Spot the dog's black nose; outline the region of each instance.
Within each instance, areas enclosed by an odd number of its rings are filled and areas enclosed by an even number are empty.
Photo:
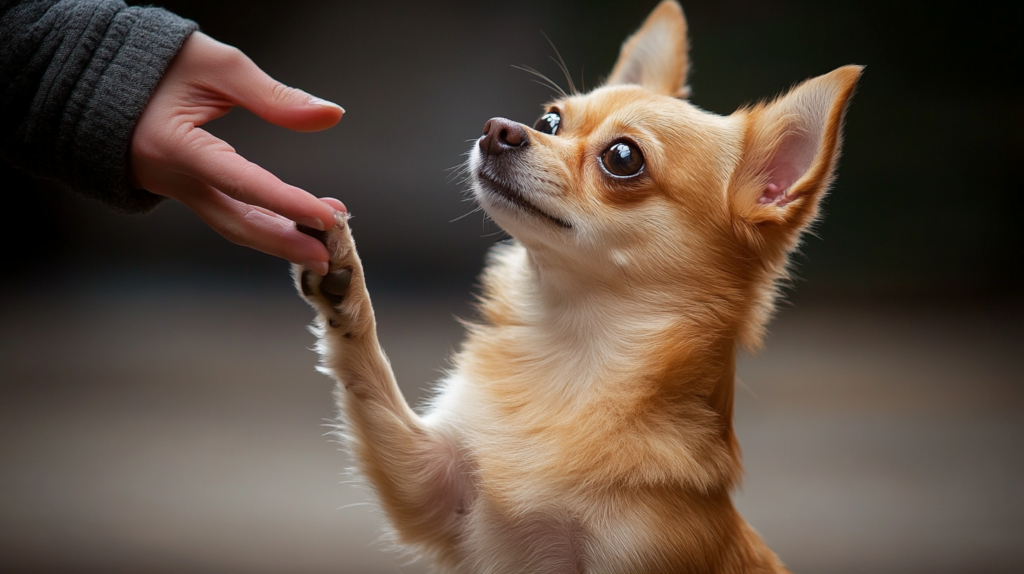
[[[479,146],[482,153],[486,155],[498,155],[509,149],[524,147],[529,144],[527,132],[520,124],[504,118],[492,118],[486,122],[483,131],[483,136],[479,141]]]

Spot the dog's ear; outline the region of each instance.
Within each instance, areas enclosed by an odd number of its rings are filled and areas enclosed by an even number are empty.
[[[740,111],[746,120],[745,137],[742,158],[730,182],[729,199],[737,230],[756,245],[774,244],[786,248],[791,248],[799,232],[817,217],[819,202],[831,183],[839,155],[845,110],[862,71],[862,66],[849,65],[804,82],[773,102]]]
[[[639,30],[626,40],[621,49],[619,58],[606,83],[610,85],[623,84],[635,84],[661,94],[684,98],[689,97],[690,91],[686,83],[688,68],[688,57],[687,24],[681,8],[675,0],[664,0],[652,12]]]

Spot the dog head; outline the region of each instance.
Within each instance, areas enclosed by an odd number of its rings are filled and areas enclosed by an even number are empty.
[[[537,266],[560,276],[581,279],[583,285],[655,290],[703,300],[721,300],[726,307],[746,307],[749,326],[736,333],[747,346],[756,346],[773,305],[777,282],[785,277],[788,254],[796,247],[801,233],[817,216],[819,203],[831,183],[839,153],[844,112],[863,68],[850,65],[805,82],[770,103],[755,104],[725,117],[706,112],[689,103],[686,21],[678,4],[665,0],[653,11],[638,32],[626,41],[606,85],[586,94],[572,94],[550,102],[533,128],[500,117],[489,120],[471,152],[470,165],[474,195],[492,219],[524,245]]]

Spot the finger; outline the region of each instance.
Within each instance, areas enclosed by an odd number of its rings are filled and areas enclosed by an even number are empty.
[[[206,36],[199,40],[205,44],[210,44],[211,51],[218,50],[223,60],[215,65],[216,82],[215,87],[232,101],[248,109],[263,119],[276,125],[298,131],[316,131],[326,129],[336,124],[345,112],[341,106],[279,83],[264,72],[242,52]]]
[[[184,144],[173,149],[175,168],[195,179],[199,180],[241,202],[265,208],[298,223],[322,230],[331,228],[334,223],[334,213],[332,208],[311,194],[299,188],[286,184],[268,171],[238,155],[231,146],[202,129],[193,128],[186,138]]]
[[[343,212],[347,212],[347,208],[341,201],[334,198],[328,197],[321,197],[320,200],[328,205],[337,211]]]
[[[296,230],[293,222],[274,213],[242,203],[198,181],[192,180],[190,189],[186,192],[177,194],[177,198],[181,201],[215,231],[233,243],[244,246],[306,266],[321,275],[327,274],[329,255],[324,245],[315,239]]]

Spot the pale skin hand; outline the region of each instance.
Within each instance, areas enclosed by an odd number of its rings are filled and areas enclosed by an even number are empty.
[[[323,276],[327,271],[328,252],[322,243],[296,230],[293,222],[322,230],[334,226],[334,210],[345,211],[344,204],[333,198],[320,199],[296,187],[284,183],[269,172],[239,156],[231,146],[199,127],[229,112],[235,105],[245,107],[269,123],[299,131],[319,131],[335,125],[343,115],[343,108],[274,81],[240,51],[198,32],[191,35],[170,65],[138,121],[130,147],[131,175],[135,186],[181,201],[207,224],[230,241],[304,265]]]

